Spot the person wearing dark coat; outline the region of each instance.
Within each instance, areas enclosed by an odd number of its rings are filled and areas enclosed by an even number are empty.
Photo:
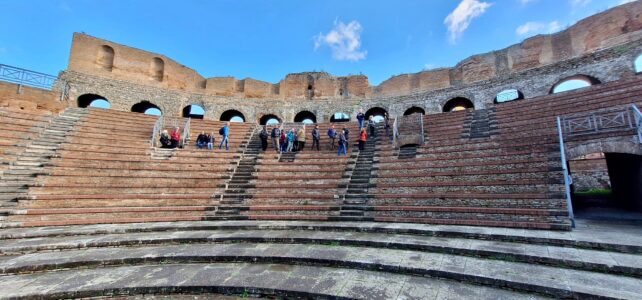
[[[320,151],[320,135],[319,126],[317,125],[316,124],[314,128],[312,131],[312,137],[313,141],[312,145],[312,149],[314,149],[315,145],[316,145],[317,150]]]
[[[266,151],[268,144],[268,135],[266,126],[263,126],[263,127],[259,135],[261,142],[262,151]]]

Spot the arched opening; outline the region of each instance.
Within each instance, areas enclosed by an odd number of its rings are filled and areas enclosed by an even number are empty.
[[[245,122],[245,116],[240,112],[236,110],[227,110],[221,114],[220,121],[225,121],[236,122],[240,123]]]
[[[577,76],[572,76],[561,80],[553,86],[550,92],[552,94],[574,90],[591,86],[600,83],[600,81],[593,77],[588,76],[584,75],[575,75]]]
[[[92,107],[108,109],[112,106],[106,98],[99,95],[93,94],[84,94],[80,96],[79,96],[77,100],[77,105],[81,108]]]
[[[281,118],[273,114],[266,114],[268,115],[264,115],[260,118],[259,123],[261,125],[273,125],[281,123]]]
[[[366,120],[369,120],[370,116],[373,116],[373,120],[377,123],[383,121],[387,112],[386,110],[380,107],[374,107],[365,112],[365,116]]]
[[[142,101],[132,106],[131,111],[134,112],[142,113],[150,115],[162,115],[162,110],[156,105],[148,101]]]
[[[107,71],[111,72],[113,68],[113,64],[115,55],[114,49],[111,47],[106,45],[102,45],[98,53],[96,62],[99,67],[100,68],[106,71]]]
[[[425,115],[425,110],[419,107],[413,106],[406,110],[403,115],[405,116],[415,114],[420,114]]]
[[[462,97],[456,97],[446,102],[443,107],[443,112],[451,112],[464,110],[469,109],[474,109],[474,105],[472,101],[466,98]]]
[[[642,54],[635,59],[634,64],[634,69],[636,73],[638,73],[642,72]]]
[[[338,123],[343,122],[349,122],[350,120],[350,119],[349,115],[343,112],[337,112],[332,115],[330,119],[330,122]]]
[[[317,119],[315,114],[309,111],[300,111],[294,118],[294,122],[300,122],[306,124],[311,124],[316,123]]]
[[[498,93],[495,98],[494,101],[496,103],[500,103],[512,101],[517,100],[524,99],[524,95],[519,91],[515,89],[507,89],[509,90],[504,90]]]
[[[182,116],[188,118],[199,119],[203,119],[205,111],[204,110],[200,105],[193,104],[185,107],[182,112]]]
[[[163,81],[164,73],[164,62],[161,58],[155,57],[154,57],[150,65],[150,76],[155,80],[161,82]]]
[[[642,220],[642,155],[623,153],[597,152],[580,156],[569,160],[568,165],[572,179],[572,197],[573,207],[578,217],[592,219],[596,218],[624,220],[632,218],[638,221]]]

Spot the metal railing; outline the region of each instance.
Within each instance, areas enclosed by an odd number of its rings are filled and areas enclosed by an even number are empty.
[[[185,141],[190,139],[190,130],[191,118],[187,118],[183,127],[183,131],[181,143],[182,147],[186,147]]]
[[[629,107],[622,107],[620,108],[603,110],[580,114],[563,116],[560,120],[562,132],[568,137],[617,131],[632,129],[636,127],[634,114]]]
[[[571,191],[570,186],[572,183],[572,179],[569,172],[567,163],[566,159],[562,122],[561,118],[557,116],[557,124],[558,130],[560,151],[561,159],[561,163],[563,171],[564,180],[565,188],[565,192],[568,215],[572,223],[573,229],[575,226],[574,216],[571,199]]]
[[[18,84],[28,86],[46,89],[51,90],[58,77],[50,75],[21,68],[0,64],[0,80]]]
[[[161,114],[155,123],[153,130],[152,136],[150,142],[150,146],[152,147],[156,147],[156,143],[158,142],[160,132],[163,130],[164,123],[164,119],[162,115]]]
[[[398,131],[398,117],[395,116],[395,119],[393,123],[393,145],[396,149],[397,145],[397,141],[399,132]]]
[[[425,144],[425,140],[424,125],[424,116],[425,115],[421,114],[420,122],[421,130],[421,135],[422,145]]]
[[[637,128],[638,143],[642,144],[642,113],[637,107],[635,104],[632,104],[631,107],[634,117],[635,121],[635,125]]]

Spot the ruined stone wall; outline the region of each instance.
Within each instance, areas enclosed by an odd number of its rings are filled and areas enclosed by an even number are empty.
[[[593,159],[573,160],[569,162],[571,174],[575,191],[584,191],[592,189],[610,189],[611,184],[610,183],[607,165],[605,158]]]
[[[31,112],[44,113],[48,112],[57,113],[63,110],[67,105],[67,103],[60,101],[60,93],[58,92],[14,84],[0,81],[0,107],[21,110],[25,110]]]
[[[141,84],[71,71],[62,72],[61,78],[67,81],[71,87],[70,98],[75,99],[84,94],[98,94],[111,101],[113,109],[129,111],[133,105],[141,101],[149,101],[160,107],[166,115],[179,116],[186,105],[195,104],[202,106],[206,112],[204,118],[218,120],[224,111],[232,109],[242,112],[248,121],[255,121],[265,114],[274,114],[286,121],[290,122],[298,112],[305,110],[313,112],[319,122],[327,122],[335,112],[345,112],[354,119],[360,107],[366,110],[378,106],[389,112],[391,116],[401,115],[409,108],[414,106],[422,108],[428,113],[440,113],[447,101],[456,97],[464,97],[470,99],[477,109],[492,106],[496,94],[507,89],[517,89],[525,95],[524,103],[535,97],[548,95],[553,85],[562,79],[579,74],[583,74],[596,78],[603,83],[636,76],[633,63],[635,59],[642,51],[642,39],[620,46],[594,52],[584,56],[514,74],[499,75],[486,80],[460,86],[406,95],[385,97],[375,96],[363,98],[348,94],[341,97],[325,99],[284,99],[275,95],[265,98],[253,96],[273,91],[274,86],[246,79],[242,87],[232,78],[209,78],[207,86],[217,85],[219,90],[228,89],[228,94],[193,92]],[[324,83],[314,87],[320,94],[338,92],[329,88],[330,84]],[[236,95],[239,88],[244,93],[252,96]],[[294,93],[295,89],[288,91],[283,89],[282,93]],[[354,82],[364,84],[356,76]],[[327,78],[325,82],[331,82],[331,78]]]
[[[76,72],[135,83],[202,94],[238,98],[304,100],[335,100],[349,98],[375,98],[406,95],[419,91],[428,92],[454,88],[465,90],[472,85],[518,75],[530,70],[563,64],[567,61],[593,54],[597,51],[620,47],[642,39],[642,0],[619,6],[587,18],[561,32],[550,35],[539,35],[507,48],[467,58],[451,68],[445,68],[395,76],[383,82],[378,86],[371,86],[365,75],[338,77],[322,72],[312,72],[289,74],[281,81],[274,84],[249,78],[240,80],[230,77],[215,77],[206,79],[192,70],[173,61],[165,56],[129,47],[83,34],[74,35],[68,70]]]

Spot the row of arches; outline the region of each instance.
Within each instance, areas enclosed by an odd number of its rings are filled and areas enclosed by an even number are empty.
[[[600,83],[597,79],[583,75],[576,75],[560,81],[552,87],[551,93],[557,93],[585,87]],[[95,107],[107,109],[111,107],[109,101],[100,95],[92,94],[84,94],[78,98],[78,107]],[[469,109],[475,109],[473,101],[464,97],[456,97],[445,102],[442,108],[442,112],[451,112]],[[156,105],[148,101],[142,101],[132,106],[131,111],[153,115],[162,115],[162,110]],[[494,102],[499,103],[517,100],[524,99],[523,93],[515,89],[508,89],[502,91],[496,95]],[[205,112],[204,108],[196,104],[191,104],[182,109],[182,116],[192,118],[203,119]],[[220,121],[243,122],[247,122],[246,117],[239,110],[226,110],[220,117]],[[316,123],[317,119],[316,115],[309,111],[301,111],[294,117],[293,121],[309,124]],[[386,110],[380,107],[373,107],[366,112],[366,118],[373,116],[377,122],[383,120]],[[282,119],[278,116],[273,114],[266,114],[258,120],[260,124],[270,124],[281,123]],[[330,119],[331,122],[345,122],[350,121],[350,116],[344,112],[335,112]],[[409,115],[417,113],[421,114],[425,114],[425,110],[421,107],[413,106],[404,111],[403,115]]]

